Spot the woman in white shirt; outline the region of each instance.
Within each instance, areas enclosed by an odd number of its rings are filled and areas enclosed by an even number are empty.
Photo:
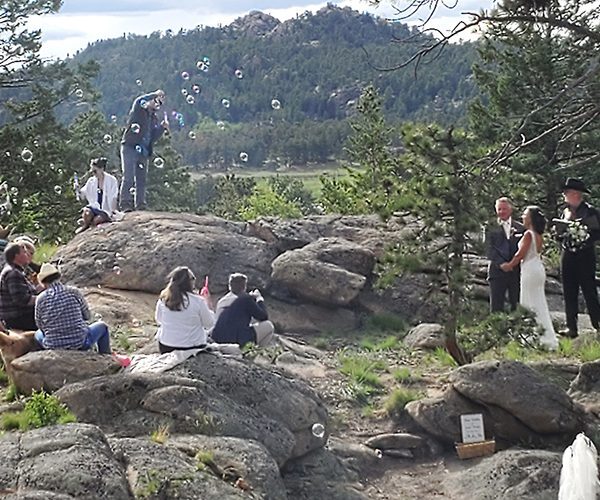
[[[117,210],[118,198],[118,183],[117,178],[105,171],[107,162],[107,158],[96,158],[91,160],[90,167],[92,175],[83,187],[78,190],[78,194],[82,196],[87,200],[88,204],[83,210],[82,225],[77,231],[78,233],[90,227],[94,227],[99,224],[112,221]]]
[[[160,352],[164,353],[176,350],[185,350],[204,347],[207,342],[207,331],[214,326],[214,313],[208,308],[207,299],[193,292],[196,278],[188,267],[178,267],[170,273],[168,285],[161,293],[156,305],[155,314],[156,321],[159,326],[157,337]]]

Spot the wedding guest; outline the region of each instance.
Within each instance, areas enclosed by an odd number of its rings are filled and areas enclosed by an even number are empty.
[[[515,310],[519,301],[520,281],[520,266],[516,266],[509,271],[503,271],[500,266],[503,263],[511,260],[517,252],[519,240],[524,230],[522,224],[512,218],[513,207],[509,199],[505,197],[499,197],[495,203],[495,209],[497,216],[497,224],[486,232],[486,238],[487,256],[489,260],[487,280],[489,284],[490,300],[490,312],[504,311],[507,295],[511,311]]]
[[[79,189],[80,195],[84,196],[88,204],[83,210],[82,223],[76,232],[79,233],[87,229],[112,220],[117,210],[118,198],[118,181],[114,176],[106,172],[107,159],[102,157],[90,160],[90,171],[92,175],[83,187]]]
[[[562,215],[562,219],[566,221],[580,221],[590,236],[579,245],[569,245],[566,237],[562,238],[563,251],[561,257],[561,271],[566,318],[567,330],[563,332],[566,336],[574,338],[578,336],[578,301],[580,288],[583,294],[592,325],[597,331],[600,326],[600,305],[598,297],[595,275],[596,271],[596,256],[594,244],[600,239],[600,220],[598,211],[584,200],[584,193],[590,193],[582,180],[569,177],[563,187],[564,200],[567,205]],[[562,236],[567,236],[566,231]]]
[[[234,273],[229,276],[229,292],[218,301],[216,311],[216,323],[211,334],[212,339],[218,343],[236,343],[242,346],[249,342],[253,342],[260,346],[268,345],[273,342],[274,327],[273,323],[269,321],[266,307],[260,291],[256,290],[246,293],[247,283],[247,277],[240,273]]]
[[[165,93],[159,89],[154,92],[137,97],[134,101],[128,117],[127,125],[121,141],[121,161],[123,176],[120,191],[120,199],[121,209],[127,212],[134,208],[134,200],[136,210],[144,210],[146,206],[145,192],[148,163],[153,151],[153,145],[169,127],[168,122],[166,118],[159,123],[156,113],[164,103]],[[132,189],[136,194],[133,198]]]
[[[168,285],[161,293],[155,309],[155,319],[159,326],[157,334],[159,352],[165,353],[177,350],[184,350],[202,348],[206,346],[208,330],[214,325],[214,314],[210,309],[208,303],[208,297],[202,297],[194,292],[196,278],[190,269],[182,266],[175,269],[170,273]]]
[[[39,296],[35,305],[35,318],[38,329],[34,335],[39,345],[46,349],[88,350],[97,345],[99,354],[111,354],[110,340],[108,326],[103,322],[99,321],[88,325],[91,316],[88,305],[83,295],[77,288],[63,285],[60,281],[61,275],[59,269],[52,264],[43,263],[38,278],[46,288]]]
[[[535,313],[537,323],[542,327],[543,333],[539,340],[541,344],[549,349],[554,350],[558,347],[558,343],[549,310],[545,294],[546,273],[541,257],[543,246],[543,234],[546,227],[546,219],[540,208],[536,206],[528,206],[523,213],[522,220],[526,230],[519,243],[517,252],[511,261],[504,263],[500,266],[503,271],[509,272],[517,266],[521,265],[520,296],[520,304]]]
[[[34,308],[37,295],[39,291],[33,283],[26,278],[25,269],[31,262],[31,256],[25,246],[20,243],[10,242],[4,250],[4,256],[6,263],[0,274],[0,318],[7,328],[30,331],[37,329],[34,314]]]

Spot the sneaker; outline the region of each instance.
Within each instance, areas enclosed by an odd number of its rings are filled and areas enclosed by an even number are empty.
[[[558,333],[561,335],[568,338],[577,338],[578,336],[578,332],[575,330],[568,328],[562,330]]]

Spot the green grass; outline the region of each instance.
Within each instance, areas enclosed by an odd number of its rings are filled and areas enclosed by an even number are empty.
[[[408,388],[400,387],[393,390],[391,394],[386,399],[383,406],[387,414],[391,416],[400,413],[409,402],[417,400],[421,398],[423,394]]]
[[[572,357],[575,353],[575,349],[573,343],[573,339],[569,338],[561,338],[559,341],[558,353],[566,357]]]
[[[59,247],[57,244],[48,242],[43,242],[36,245],[35,258],[35,262],[43,263],[50,261],[57,251]]]
[[[395,350],[401,347],[401,344],[399,338],[395,336],[390,336],[378,341],[372,338],[365,338],[361,340],[359,344],[361,348],[371,352],[390,351]]]
[[[397,315],[384,313],[386,314],[377,314],[369,316],[365,322],[365,329],[368,330],[383,332],[406,333],[408,326],[404,318]]]
[[[8,381],[8,376],[5,371],[3,366],[0,366],[0,384],[5,385]]]
[[[158,444],[165,444],[169,436],[169,425],[164,425],[159,427],[152,432],[150,436],[150,440]]]
[[[18,391],[16,387],[12,382],[8,386],[4,395],[4,401],[9,402],[15,401],[16,400],[18,395]]]
[[[406,383],[410,382],[414,380],[414,378],[411,373],[410,369],[406,367],[402,367],[393,371],[392,374],[393,378],[398,382],[402,383]]]
[[[577,355],[581,361],[586,362],[594,361],[600,358],[600,342],[596,340],[591,341],[586,343],[580,347],[577,351]]]
[[[442,366],[447,367],[453,368],[458,366],[456,362],[444,347],[437,347],[433,353],[431,354],[431,358]]]
[[[136,498],[146,498],[154,496],[161,488],[163,481],[160,479],[159,472],[155,470],[150,470],[140,477],[139,483],[134,492]]]
[[[135,347],[128,338],[133,334],[130,329],[117,328],[112,336],[114,340],[114,344],[121,352],[130,353],[135,349]]]
[[[209,450],[199,450],[195,455],[197,470],[205,470],[209,466],[214,465],[214,453]]]
[[[75,415],[71,413],[65,405],[61,403],[55,396],[47,394],[43,391],[37,392],[34,391],[29,399],[26,403],[22,411],[16,413],[4,414],[0,417],[0,427],[6,430],[18,428],[23,431],[33,428],[38,428],[50,425],[68,423],[76,421]]]
[[[373,360],[363,356],[355,355],[344,355],[339,358],[341,365],[340,372],[349,377],[355,382],[359,384],[365,384],[374,387],[382,387],[382,381],[377,373],[386,370],[386,363],[382,360]]]

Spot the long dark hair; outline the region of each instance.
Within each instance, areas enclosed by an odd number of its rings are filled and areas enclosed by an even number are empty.
[[[175,311],[180,311],[188,306],[189,300],[185,294],[192,292],[195,279],[194,275],[188,267],[183,266],[179,266],[172,271],[168,276],[169,282],[166,288],[162,290],[160,297],[164,302],[168,309]]]
[[[528,206],[526,210],[529,212],[532,227],[534,231],[540,235],[544,233],[546,227],[547,221],[542,211],[539,206],[531,205],[533,206]]]

